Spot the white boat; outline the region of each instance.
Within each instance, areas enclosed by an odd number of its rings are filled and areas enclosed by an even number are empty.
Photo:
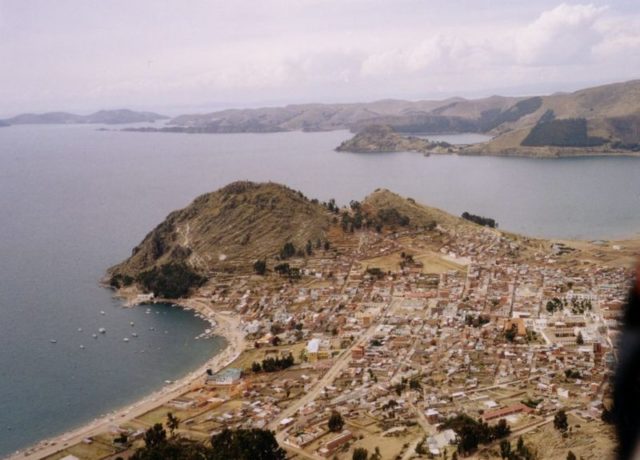
[[[82,328],[78,328],[78,332],[82,332],[84,330]]]
[[[57,343],[57,340],[56,339],[52,339],[51,338],[50,343],[54,343],[53,344]]]
[[[134,331],[131,335],[134,337],[138,337],[138,334],[135,332]]]
[[[106,329],[102,327],[100,328],[99,328],[98,332],[102,334],[105,334],[106,333]]]
[[[129,342],[129,338],[125,338],[127,337],[123,338],[124,343],[125,342]]]
[[[134,327],[133,326],[135,325],[133,321],[131,321],[130,324],[130,326]]]
[[[84,345],[80,345],[80,349],[85,349],[85,346]]]
[[[102,309],[100,312],[101,315],[105,315],[106,314]]]
[[[92,337],[95,339],[97,339],[98,335],[97,337],[97,334],[93,333],[95,334],[92,334]]]

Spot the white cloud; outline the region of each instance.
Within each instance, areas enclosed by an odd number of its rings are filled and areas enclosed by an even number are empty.
[[[515,42],[518,62],[527,65],[562,65],[588,62],[591,58],[593,48],[604,39],[602,33],[597,26],[598,21],[603,18],[608,7],[597,7],[591,4],[583,5],[569,5],[564,3],[551,10],[543,12],[538,19],[520,31],[516,31]]]
[[[554,91],[596,82],[640,77],[640,61],[632,58],[640,52],[640,5],[636,11],[617,11],[614,2],[607,6],[559,3],[543,0],[543,8],[518,0],[413,0],[305,0],[263,0],[246,3],[194,1],[191,8],[166,7],[150,0],[142,0],[123,16],[116,3],[102,4],[98,12],[84,7],[78,19],[71,12],[82,0],[66,0],[53,7],[47,2],[37,3],[39,15],[24,6],[4,10],[0,0],[0,11],[7,40],[0,41],[0,97],[5,111],[67,109],[84,104],[89,109],[127,105],[199,104],[207,100],[222,100],[241,105],[267,100],[300,101],[367,100],[384,97],[428,98],[505,92],[514,87],[537,93],[542,87]]]

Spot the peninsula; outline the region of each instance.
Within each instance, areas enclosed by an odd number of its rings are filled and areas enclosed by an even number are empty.
[[[403,459],[475,454],[480,458],[497,458],[506,447],[528,458],[565,458],[570,449],[578,458],[605,458],[613,451],[613,429],[608,425],[610,405],[609,381],[620,315],[639,242],[594,242],[548,241],[516,235],[453,216],[382,189],[341,208],[335,201],[319,202],[280,184],[237,182],[198,198],[185,208],[172,213],[143,239],[128,259],[108,270],[108,282],[130,303],[167,300],[196,308],[207,317],[220,318],[218,331],[230,334],[233,351],[153,399],[118,413],[93,426],[25,451],[14,458],[58,458],[73,454],[79,458],[126,458],[169,446],[209,445],[209,439],[229,430],[273,430],[278,445],[297,458],[349,460],[365,450],[376,459]],[[158,444],[150,443],[149,427],[166,422],[168,413],[179,420],[152,429],[166,434]]]

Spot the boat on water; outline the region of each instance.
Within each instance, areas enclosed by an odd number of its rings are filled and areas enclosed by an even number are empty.
[[[53,344],[57,343],[57,340],[56,339],[52,339],[51,338],[50,343],[54,343]]]
[[[95,334],[92,334],[92,337],[95,339],[97,339],[98,335],[97,337],[97,334],[93,333]]]
[[[132,327],[136,325],[135,324],[132,320],[130,323],[130,327],[131,325]]]
[[[98,332],[102,334],[105,334],[106,333],[106,329],[102,327],[100,328],[99,328]]]
[[[124,338],[123,339],[124,342],[129,342],[129,338],[126,337]]]
[[[138,337],[138,334],[135,332],[134,332],[130,334],[134,337]]]
[[[101,310],[100,313],[101,315],[105,315],[106,314],[104,310]]]
[[[85,349],[85,346],[84,345],[80,345],[79,349],[80,348],[81,349]]]

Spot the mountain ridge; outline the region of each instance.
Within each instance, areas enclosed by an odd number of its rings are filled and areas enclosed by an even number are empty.
[[[115,110],[102,110],[86,115],[81,115],[65,112],[26,113],[2,120],[0,122],[10,125],[31,124],[123,124],[143,122],[154,122],[159,120],[168,119],[169,117],[152,112],[140,112],[127,109],[117,109]]]

